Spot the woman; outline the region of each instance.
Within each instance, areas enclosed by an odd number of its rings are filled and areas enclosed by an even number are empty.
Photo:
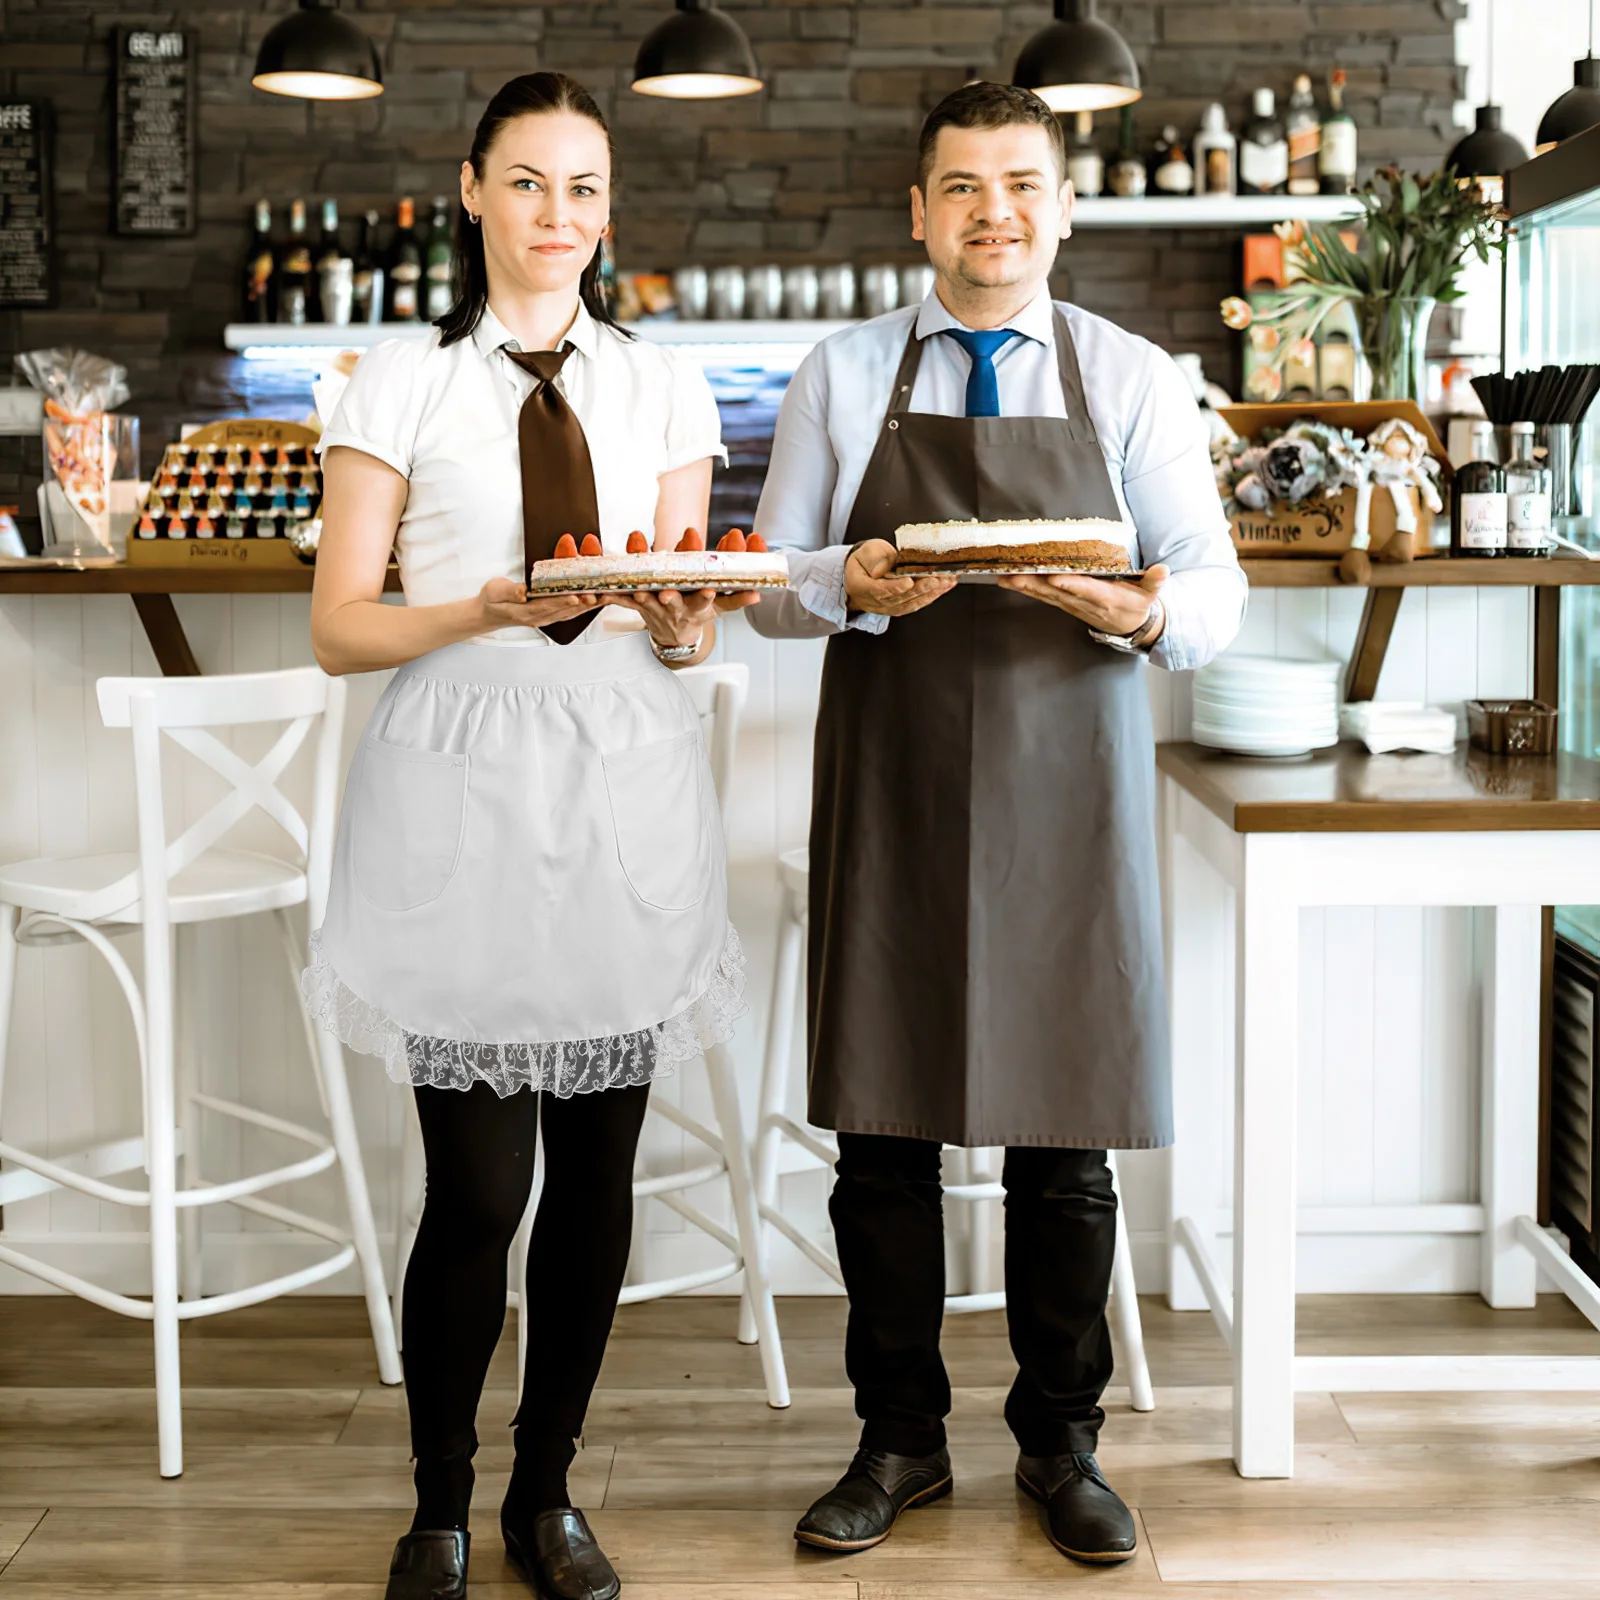
[[[605,1348],[630,1244],[632,1167],[651,1079],[728,1034],[742,984],[742,956],[727,918],[720,825],[695,711],[669,669],[701,662],[714,644],[712,594],[640,597],[645,630],[608,631],[594,596],[527,600],[524,563],[549,554],[561,533],[598,533],[609,552],[646,527],[669,549],[689,526],[705,528],[713,459],[725,459],[715,403],[697,365],[617,329],[597,285],[610,210],[610,137],[593,99],[564,75],[537,72],[508,82],[487,106],[461,173],[456,304],[427,340],[380,343],[361,360],[323,438],[325,495],[312,621],[316,657],[333,674],[396,667],[348,775],[327,917],[315,939],[305,987],[338,1036],[413,1086],[427,1160],[426,1202],[405,1285],[403,1338],[418,1510],[392,1561],[388,1600],[438,1600],[465,1594],[476,1406],[504,1317],[507,1251],[529,1196],[540,1119],[546,1166],[523,1303],[530,1332],[513,1472],[501,1515],[507,1550],[539,1593],[565,1600],[609,1600],[621,1586],[567,1492],[566,1475]],[[390,549],[397,552],[406,606],[380,603]]]

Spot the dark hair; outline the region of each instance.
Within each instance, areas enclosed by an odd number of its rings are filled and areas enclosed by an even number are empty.
[[[1010,85],[976,81],[951,92],[933,108],[922,125],[918,151],[918,187],[926,191],[937,136],[943,127],[988,130],[1011,126],[1040,126],[1047,133],[1063,182],[1066,176],[1066,148],[1061,124],[1055,112],[1034,92]]]
[[[481,180],[487,153],[508,123],[522,116],[569,112],[588,119],[603,131],[614,159],[610,130],[597,104],[583,86],[567,75],[554,72],[537,72],[516,77],[504,84],[488,103],[477,125],[468,159]],[[474,331],[487,308],[488,282],[482,224],[473,224],[464,205],[458,205],[452,266],[452,288],[455,299],[450,311],[436,320],[444,346],[466,337]],[[581,274],[579,287],[582,302],[593,319],[617,329],[618,325],[600,278],[606,245],[603,239]]]

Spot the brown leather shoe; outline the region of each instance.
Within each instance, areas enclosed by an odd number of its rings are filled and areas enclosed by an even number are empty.
[[[1129,1560],[1135,1553],[1137,1541],[1134,1517],[1103,1476],[1092,1453],[1081,1453],[1037,1458],[1019,1456],[1015,1480],[1024,1491],[1045,1506],[1047,1533],[1057,1550],[1078,1561],[1093,1564],[1113,1564]]]
[[[868,1549],[886,1540],[901,1512],[941,1499],[951,1493],[952,1479],[949,1452],[943,1449],[931,1455],[914,1457],[879,1451],[858,1450],[846,1473],[831,1490],[814,1503],[796,1527],[796,1541],[815,1548],[844,1552]]]

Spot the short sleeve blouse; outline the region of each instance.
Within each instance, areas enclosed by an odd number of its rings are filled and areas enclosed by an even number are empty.
[[[322,437],[320,449],[343,445],[372,455],[409,479],[410,488],[395,542],[402,586],[410,605],[440,604],[476,595],[492,576],[520,577],[523,557],[522,495],[517,424],[533,380],[503,353],[517,341],[488,310],[473,335],[442,347],[436,329],[425,339],[383,341],[360,359]],[[653,530],[661,475],[705,458],[727,461],[716,403],[699,363],[683,352],[631,338],[594,321],[581,307],[567,338],[575,347],[557,381],[584,428],[593,464],[603,546],[608,552],[624,550],[629,532]]]

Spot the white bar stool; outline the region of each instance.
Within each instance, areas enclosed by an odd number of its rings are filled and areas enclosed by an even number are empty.
[[[805,964],[809,873],[808,849],[787,850],[778,858],[782,903],[758,1112],[755,1169],[758,1208],[763,1230],[770,1225],[835,1282],[844,1283],[836,1255],[792,1221],[779,1207],[779,1180],[783,1174],[832,1166],[839,1157],[833,1138],[791,1118],[786,1111],[790,1074],[791,1039]],[[1124,1357],[1133,1410],[1154,1410],[1154,1397],[1145,1353],[1125,1216],[1119,1186],[1111,1304]],[[1005,1193],[994,1172],[995,1150],[963,1151],[963,1180],[944,1184],[945,1197],[973,1206],[968,1238],[968,1282],[975,1287],[988,1283],[990,1270],[988,1207]],[[980,1289],[946,1297],[946,1313],[959,1314],[1004,1308],[1005,1293]],[[1115,1151],[1106,1152],[1114,1186],[1118,1185]]]
[[[657,1199],[728,1252],[715,1265],[676,1277],[629,1285],[619,1294],[619,1305],[633,1304],[708,1286],[744,1273],[743,1318],[749,1318],[748,1338],[741,1332],[742,1343],[758,1343],[769,1406],[784,1409],[791,1401],[771,1291],[760,1255],[760,1232],[749,1146],[742,1123],[734,1064],[726,1046],[713,1046],[705,1055],[716,1127],[708,1127],[662,1097],[652,1095],[648,1110],[679,1127],[707,1150],[709,1159],[683,1170],[637,1175],[632,1189],[636,1200]],[[740,716],[749,690],[749,669],[741,664],[689,668],[677,673],[700,717],[719,803],[726,800],[732,777]],[[404,1221],[398,1237],[395,1271],[395,1322],[399,1324],[405,1270],[420,1219],[425,1169],[414,1108],[406,1118],[402,1169]],[[520,1309],[531,1227],[539,1197],[541,1160],[527,1209],[511,1250],[508,1303],[518,1309],[518,1379],[519,1393],[528,1333]],[[728,1181],[736,1231],[730,1232],[683,1196],[685,1192],[722,1178]]]
[[[340,1045],[310,1018],[299,988],[306,955],[288,911],[304,903],[313,926],[320,923],[328,896],[346,688],[311,666],[287,671],[210,677],[103,678],[97,688],[104,724],[132,728],[139,850],[91,857],[37,859],[0,867],[0,1083],[19,945],[45,946],[84,941],[107,959],[132,1013],[143,1084],[143,1133],[68,1155],[44,1156],[0,1142],[0,1156],[15,1169],[0,1174],[0,1206],[67,1188],[112,1204],[148,1208],[152,1291],[148,1300],[117,1293],[0,1243],[0,1261],[113,1311],[153,1322],[160,1474],[172,1478],[182,1473],[179,1322],[259,1303],[328,1278],[359,1262],[382,1382],[399,1383],[401,1371]],[[175,931],[180,927],[262,912],[275,917],[330,1135],[205,1092],[199,1081],[175,1081]],[[224,1294],[202,1298],[200,1208],[227,1203],[328,1242],[329,1253],[307,1267]],[[271,1170],[219,1181],[200,1174],[199,1120],[203,1111],[261,1128],[308,1148],[311,1153]],[[161,734],[227,782],[230,791],[169,845],[165,836]],[[339,1166],[349,1213],[349,1231],[260,1196],[262,1192]],[[218,846],[225,833],[257,808],[281,828],[295,847],[292,860]],[[275,785],[312,730],[317,732],[310,825]],[[288,725],[262,760],[252,766],[207,729],[287,721]],[[143,989],[112,939],[142,928]],[[149,1182],[139,1189],[103,1181],[142,1168]]]

